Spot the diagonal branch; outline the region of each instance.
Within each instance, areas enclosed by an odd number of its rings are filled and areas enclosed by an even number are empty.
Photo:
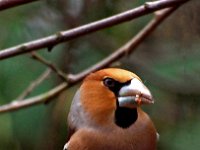
[[[67,80],[67,75],[58,68],[52,63],[47,60],[38,54],[34,52],[30,53],[32,54],[32,58],[37,60],[48,67],[58,75],[63,81],[67,81],[68,79]]]
[[[27,53],[34,50],[38,50],[42,48],[46,48],[50,49],[56,45],[63,42],[68,41],[81,36],[86,35],[93,32],[106,28],[125,22],[126,22],[139,17],[153,12],[162,9],[179,5],[188,1],[190,0],[158,0],[160,1],[148,2],[143,5],[136,8],[104,19],[91,23],[69,30],[56,33],[58,34],[53,35],[33,41],[15,46],[10,48],[6,49],[0,51],[0,60],[1,60],[18,55],[25,53]]]
[[[37,1],[39,0],[0,0],[0,11],[3,10],[14,7],[25,4]]]
[[[1,106],[0,107],[0,113],[14,111],[25,107],[29,107],[33,105],[44,103],[48,102],[65,90],[80,81],[88,74],[94,71],[105,67],[110,65],[112,63],[121,58],[126,54],[128,54],[132,53],[141,42],[143,42],[146,37],[155,30],[158,25],[164,20],[174,11],[178,8],[178,6],[176,7],[171,8],[163,10],[162,10],[158,13],[156,13],[156,16],[132,39],[130,41],[106,58],[90,68],[76,75],[69,75],[68,78],[68,83],[63,83],[59,85],[53,89],[47,92],[37,96],[27,99],[23,101],[15,101],[5,105]]]
[[[133,52],[141,42],[143,42],[148,35],[151,34],[162,21],[174,11],[179,7],[177,5],[176,7],[168,8],[169,9],[160,10],[159,13],[155,13],[155,17],[141,30],[138,34],[124,45],[109,56],[103,60],[96,64],[92,66],[86,70],[76,75],[68,75],[68,78],[72,81],[79,79],[81,79],[88,75],[90,73],[100,69],[103,68],[107,67],[112,63],[116,61],[124,56]]]
[[[32,83],[28,86],[26,90],[23,91],[23,93],[21,93],[17,99],[19,100],[23,100],[24,99],[37,87],[50,75],[51,71],[50,69],[45,70],[47,71],[43,71],[45,72],[41,74],[36,80],[32,81]]]
[[[9,104],[1,106],[0,107],[0,113],[11,111],[17,110],[23,108],[32,106],[38,104],[44,103],[48,100],[52,99],[58,95],[59,94],[66,89],[67,85],[67,83],[63,83],[61,84],[55,88],[47,92],[31,98],[26,99],[22,101],[16,100],[18,101],[14,101]]]

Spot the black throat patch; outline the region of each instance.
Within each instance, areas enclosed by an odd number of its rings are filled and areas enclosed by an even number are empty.
[[[115,112],[115,121],[116,125],[118,125],[120,127],[124,128],[128,128],[130,126],[137,120],[138,116],[137,110],[135,107],[135,109],[120,107],[118,107]]]
[[[131,125],[136,121],[138,117],[137,108],[133,109],[134,108],[119,107],[118,101],[117,98],[119,94],[120,89],[124,86],[129,85],[131,82],[131,80],[128,81],[123,83],[118,82],[111,78],[105,78],[104,81],[104,85],[107,87],[115,94],[116,98],[116,102],[117,108],[115,112],[115,121],[116,125],[117,125],[122,128],[127,128]]]

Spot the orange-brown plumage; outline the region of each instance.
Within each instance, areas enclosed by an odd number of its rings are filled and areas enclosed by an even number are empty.
[[[115,150],[156,150],[156,130],[152,122],[146,113],[143,112],[139,106],[137,106],[136,95],[140,96],[142,100],[151,101],[151,96],[149,92],[146,88],[142,83],[140,78],[136,75],[128,71],[120,69],[108,68],[110,69],[104,69],[91,74],[85,78],[79,90],[76,94],[72,103],[71,109],[68,117],[69,131],[69,140],[65,148],[68,150],[100,150],[104,149]],[[138,89],[137,88],[131,91],[129,89],[133,83],[138,84]],[[129,104],[130,100],[126,101],[124,106],[124,99],[127,100],[131,95],[131,100],[136,101]],[[145,88],[138,93],[138,90]],[[122,98],[121,102],[120,100],[121,96]]]

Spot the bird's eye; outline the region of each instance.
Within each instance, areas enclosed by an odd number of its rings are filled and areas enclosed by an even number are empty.
[[[104,85],[110,88],[114,87],[115,85],[115,80],[114,80],[111,78],[105,78],[103,81]]]

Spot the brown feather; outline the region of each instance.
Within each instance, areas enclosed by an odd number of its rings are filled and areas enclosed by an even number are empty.
[[[156,132],[155,128],[153,124],[147,115],[140,109],[138,111],[138,119],[133,125],[126,129],[124,129],[120,128],[113,124],[109,131],[107,130],[99,130],[101,131],[85,128],[81,129],[76,132],[71,138],[68,150],[109,150],[141,150],[155,150],[156,148]]]
[[[156,130],[152,122],[146,113],[145,113],[139,108],[137,108],[138,118],[130,127],[126,128],[121,128],[115,124],[115,110],[117,109],[116,102],[116,95],[106,87],[104,86],[102,81],[106,77],[111,77],[116,80],[123,83],[128,81],[133,78],[137,78],[141,80],[138,76],[128,71],[120,69],[115,69],[105,69],[91,74],[86,78],[78,91],[75,96],[72,103],[70,112],[68,118],[69,132],[69,141],[68,150],[100,150],[104,149],[115,150],[156,150]]]

